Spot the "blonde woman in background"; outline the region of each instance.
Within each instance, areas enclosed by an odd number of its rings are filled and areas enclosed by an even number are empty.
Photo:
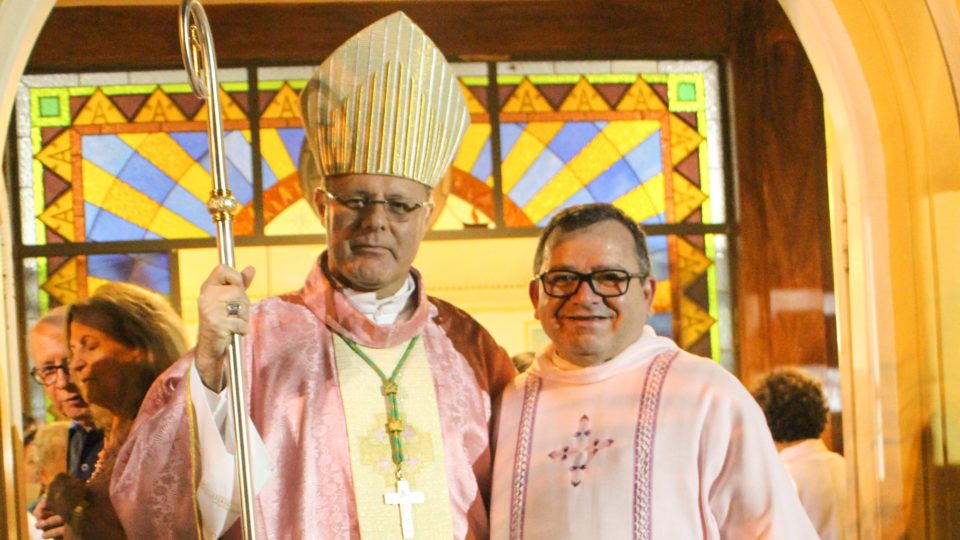
[[[87,483],[63,474],[56,477],[49,490],[47,504],[68,523],[67,537],[109,539],[126,538],[109,498],[109,483],[118,453],[128,435],[144,397],[155,379],[186,351],[186,344],[180,319],[169,304],[160,295],[130,284],[110,283],[99,288],[93,296],[70,307],[67,317],[67,337],[70,348],[70,370],[97,419],[100,411],[107,413],[105,443],[92,476]]]

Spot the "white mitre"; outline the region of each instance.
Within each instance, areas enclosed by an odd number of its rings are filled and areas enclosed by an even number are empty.
[[[367,173],[402,177],[433,187],[443,177],[454,157],[469,122],[468,110],[456,77],[442,53],[414,22],[402,12],[396,12],[370,25],[346,41],[321,64],[300,95],[301,113],[311,153],[315,156],[319,174],[301,175],[304,196],[310,200],[326,176]]]

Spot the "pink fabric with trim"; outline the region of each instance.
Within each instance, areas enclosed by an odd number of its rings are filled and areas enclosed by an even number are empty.
[[[457,538],[487,538],[487,512],[492,461],[490,453],[490,424],[496,399],[515,373],[508,356],[481,326],[462,311],[442,301],[426,297],[416,270],[418,306],[411,319],[397,325],[377,326],[354,309],[321,269],[325,253],[299,292],[260,301],[251,309],[251,333],[243,342],[246,377],[253,384],[247,395],[251,416],[278,470],[257,498],[257,520],[262,538],[359,538],[345,421],[334,362],[331,329],[368,347],[390,347],[421,333],[433,374],[443,434],[453,528]],[[197,533],[191,476],[190,439],[186,398],[186,375],[192,356],[187,354],[157,380],[146,399],[130,436],[120,454],[111,482],[112,501],[129,535],[140,538],[195,538]],[[240,525],[236,522],[225,537],[240,538]]]

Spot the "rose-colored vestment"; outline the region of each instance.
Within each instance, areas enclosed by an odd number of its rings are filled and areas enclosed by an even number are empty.
[[[639,339],[615,357],[598,366],[564,371],[551,343],[540,353],[532,366],[503,392],[491,508],[491,539],[559,540],[592,538],[635,540],[813,540],[817,538],[777,453],[760,408],[737,380],[712,361],[681,351],[670,339],[656,336],[648,325]]]
[[[257,495],[256,515],[260,538],[321,539],[359,538],[345,419],[339,387],[331,332],[341,334],[364,346],[378,348],[395,346],[421,334],[433,378],[441,424],[454,534],[460,538],[484,538],[488,536],[487,504],[491,472],[490,425],[495,399],[516,373],[507,355],[481,326],[459,309],[425,295],[417,272],[416,310],[406,321],[382,326],[370,322],[349,303],[341,290],[330,282],[318,262],[300,291],[256,303],[251,310],[251,333],[242,340],[250,417],[264,443],[277,472]],[[129,437],[120,454],[112,477],[111,499],[130,538],[197,538],[200,524],[195,496],[200,474],[186,386],[192,358],[189,354],[164,373],[151,388]],[[240,525],[236,522],[226,537],[240,537]]]

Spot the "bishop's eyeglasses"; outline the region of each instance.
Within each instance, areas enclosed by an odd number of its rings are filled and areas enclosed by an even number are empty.
[[[630,281],[634,278],[645,279],[646,275],[629,273],[627,270],[611,269],[599,270],[589,273],[583,273],[566,270],[553,270],[542,272],[533,278],[540,281],[546,294],[553,297],[562,298],[567,298],[577,293],[583,283],[587,282],[594,293],[599,296],[606,298],[622,296],[628,291]]]
[[[400,222],[409,220],[415,211],[422,207],[429,208],[433,206],[432,201],[427,201],[416,203],[412,203],[400,200],[392,199],[374,199],[367,197],[343,197],[335,195],[325,190],[320,190],[325,194],[327,198],[335,201],[341,205],[355,212],[361,212],[378,204],[382,204],[389,219]]]
[[[56,364],[50,364],[43,366],[38,369],[35,367],[31,369],[29,373],[36,382],[42,385],[50,386],[56,383],[58,374],[61,370],[65,376],[69,374],[68,360],[66,357],[61,359],[60,363]]]

